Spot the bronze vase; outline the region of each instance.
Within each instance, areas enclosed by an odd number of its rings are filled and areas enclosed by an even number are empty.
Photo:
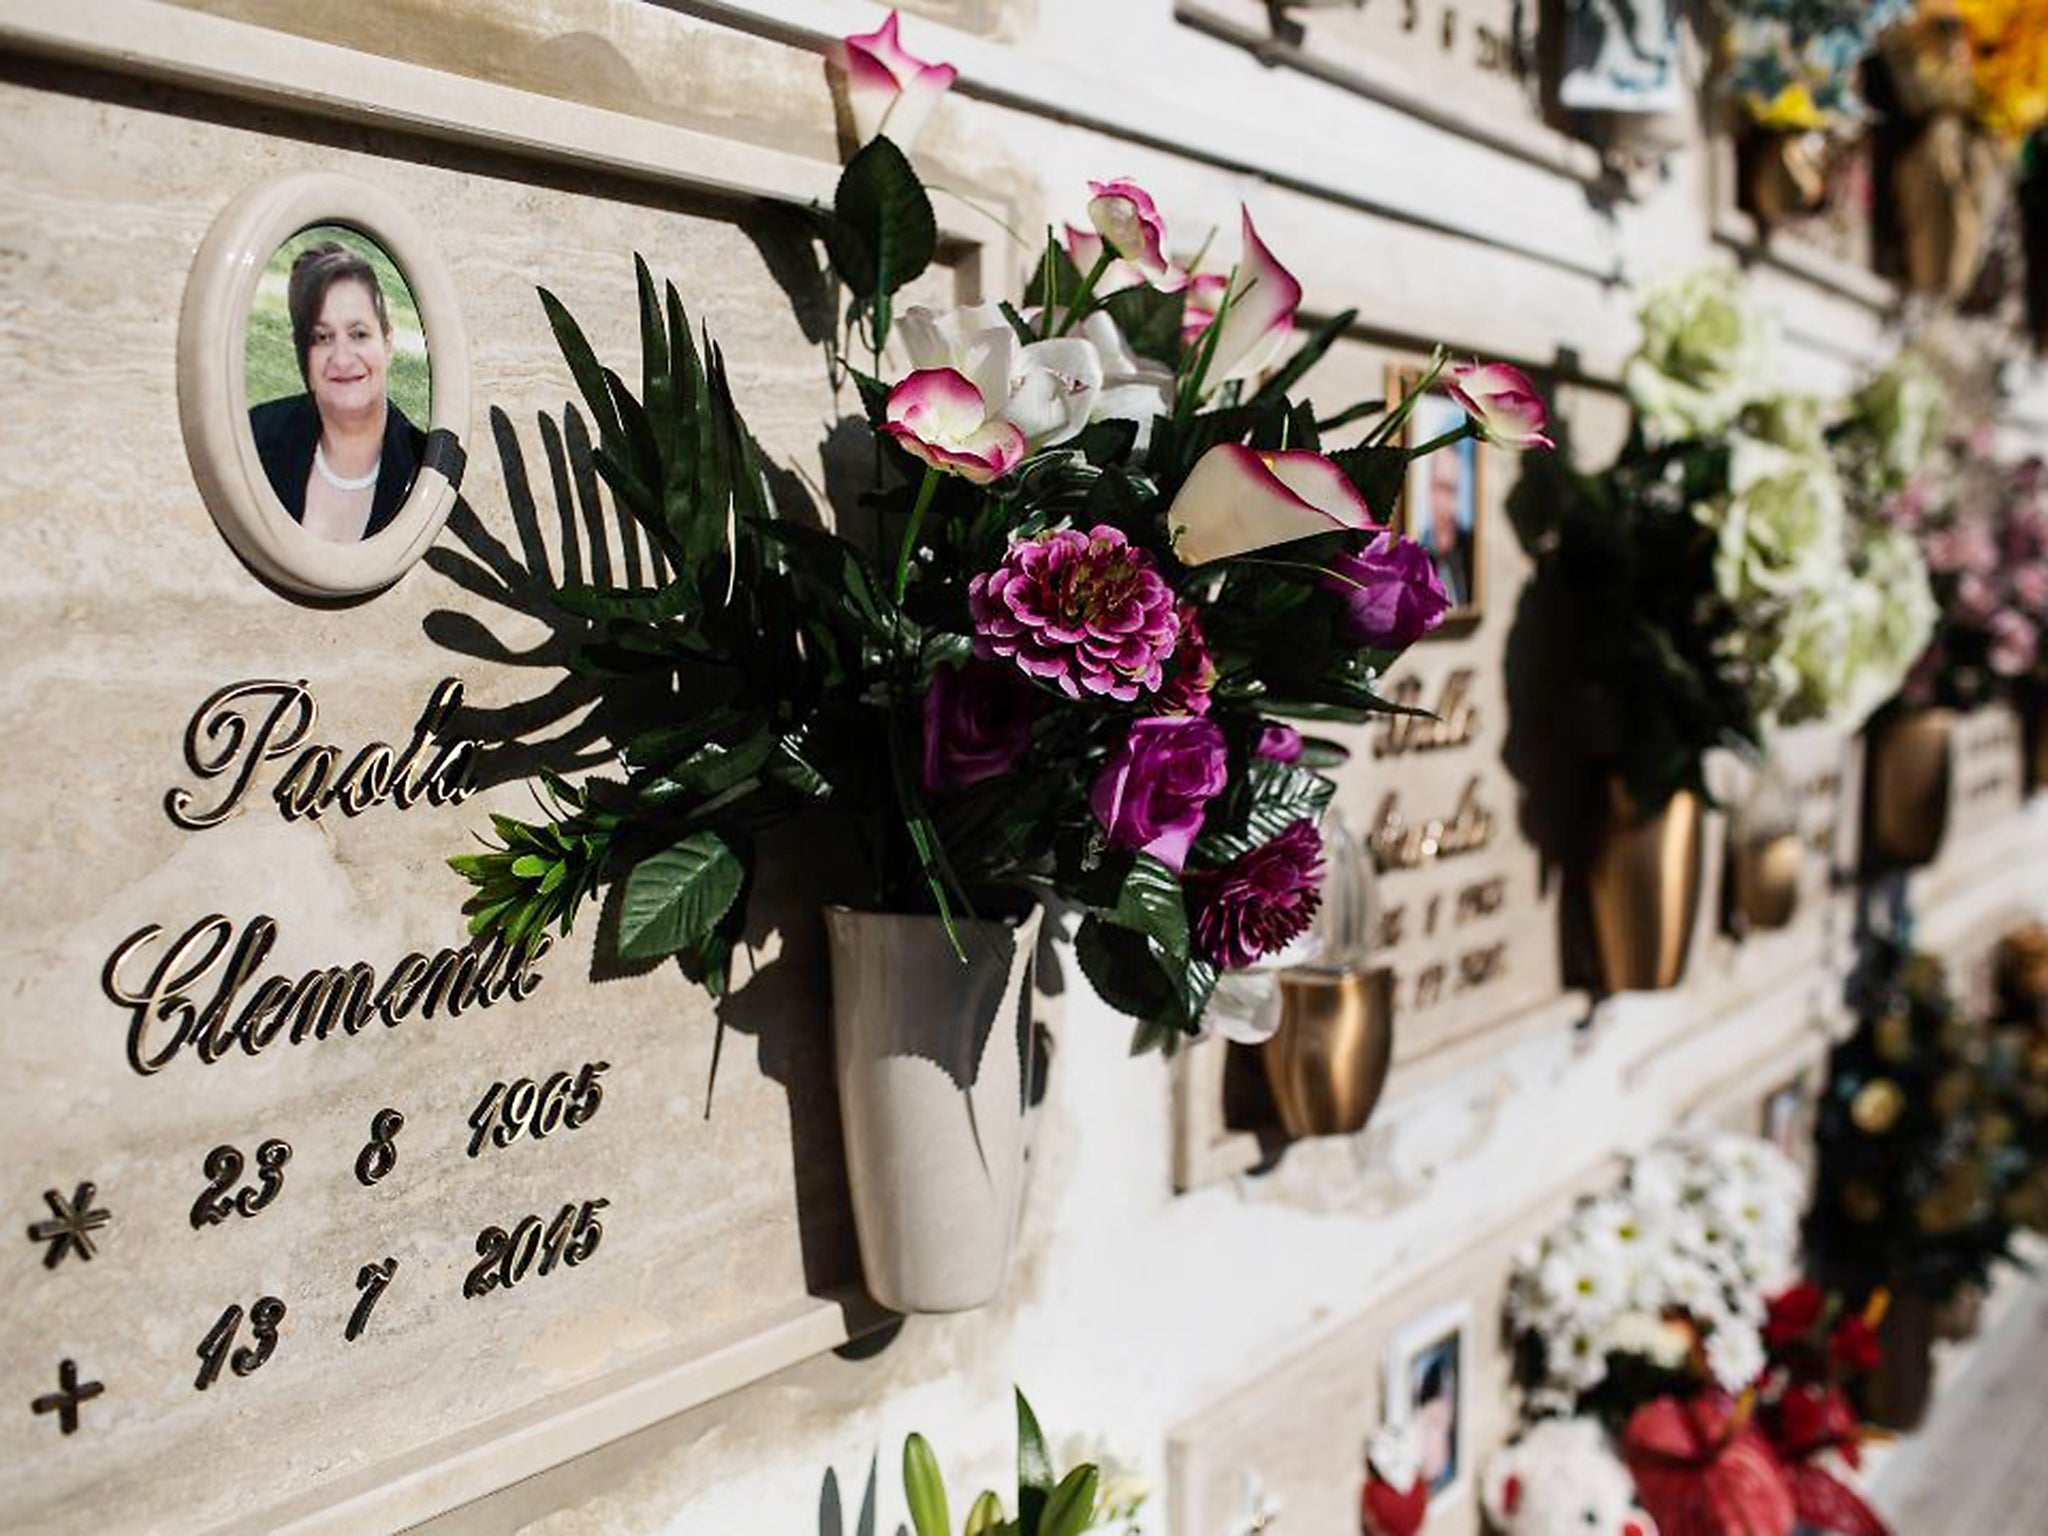
[[[1799,876],[1805,844],[1796,833],[1783,832],[1771,836],[1741,840],[1731,849],[1729,860],[1733,907],[1743,932],[1777,930],[1789,924],[1797,911]]]
[[[1669,989],[1682,979],[1699,905],[1702,864],[1702,803],[1695,791],[1680,789],[1658,811],[1644,816],[1620,781],[1609,781],[1608,814],[1587,867],[1587,883],[1602,989],[1608,992]]]
[[[1869,739],[1865,793],[1866,818],[1865,861],[1878,868],[1911,868],[1926,865],[1936,857],[1945,839],[1949,810],[1955,712],[1944,707],[1900,711],[1874,727]]]
[[[1261,1046],[1261,1057],[1282,1128],[1291,1139],[1352,1134],[1364,1128],[1380,1097],[1390,1068],[1393,1038],[1393,971],[1380,968],[1371,970],[1289,970],[1278,974],[1282,1018],[1277,1032]]]
[[[1740,136],[1737,148],[1741,206],[1766,227],[1816,213],[1826,205],[1828,189],[1826,144],[1819,135],[1751,127]]]
[[[1924,1421],[1932,1398],[1935,1307],[1927,1298],[1907,1289],[1894,1291],[1879,1329],[1880,1363],[1866,1383],[1866,1417],[1873,1425],[1900,1432],[1912,1431]]]

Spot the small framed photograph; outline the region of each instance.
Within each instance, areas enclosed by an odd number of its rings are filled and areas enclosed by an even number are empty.
[[[1397,530],[1427,550],[1451,604],[1446,625],[1470,624],[1482,615],[1484,594],[1483,532],[1486,503],[1483,456],[1478,438],[1467,438],[1410,462],[1396,520]],[[1414,448],[1461,429],[1468,414],[1448,393],[1434,389],[1420,397],[1403,429],[1403,446]],[[1389,377],[1388,399],[1400,399],[1417,378],[1413,370],[1396,370]]]
[[[188,454],[209,509],[231,546],[259,574],[292,592],[350,598],[396,582],[438,536],[461,485],[469,403],[467,348],[449,277],[411,213],[377,188],[338,174],[316,173],[278,177],[249,189],[224,212],[200,249],[181,315],[179,399]]]
[[[1432,1510],[1459,1495],[1469,1479],[1469,1450],[1466,1439],[1466,1380],[1470,1364],[1471,1307],[1462,1301],[1433,1310],[1397,1332],[1387,1345],[1383,1418],[1389,1423],[1408,1423],[1414,1428],[1420,1452],[1422,1477],[1429,1489]]]
[[[1772,1091],[1762,1101],[1759,1129],[1763,1138],[1775,1146],[1811,1177],[1816,1156],[1815,1135],[1816,1097],[1808,1073],[1803,1073]]]

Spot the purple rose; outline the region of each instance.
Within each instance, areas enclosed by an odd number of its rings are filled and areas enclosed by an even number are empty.
[[[1269,721],[1264,723],[1261,734],[1256,744],[1255,753],[1260,758],[1280,764],[1293,764],[1301,758],[1304,748],[1303,740],[1298,731],[1284,723]]]
[[[932,792],[962,789],[1009,772],[1026,752],[1040,700],[1036,691],[1006,667],[971,660],[960,668],[942,667],[935,671],[923,702],[923,785]]]
[[[1090,806],[1110,845],[1145,852],[1178,872],[1203,822],[1207,804],[1227,785],[1228,759],[1224,734],[1218,725],[1197,716],[1160,716],[1135,720],[1123,745],[1110,757],[1090,792]]]
[[[1221,968],[1240,969],[1281,950],[1309,928],[1320,905],[1320,889],[1324,875],[1321,838],[1313,822],[1305,818],[1294,821],[1276,837],[1218,870],[1195,872],[1184,877],[1183,890],[1190,903],[1191,933],[1199,952]]]
[[[1336,555],[1323,585],[1343,597],[1346,607],[1341,633],[1348,643],[1367,648],[1397,650],[1410,645],[1440,625],[1451,605],[1429,553],[1414,541],[1384,532],[1361,552]]]

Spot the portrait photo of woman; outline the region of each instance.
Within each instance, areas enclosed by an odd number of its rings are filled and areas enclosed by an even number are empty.
[[[1465,1347],[1472,1314],[1468,1303],[1460,1302],[1438,1308],[1401,1329],[1389,1343],[1385,1364],[1384,1415],[1387,1423],[1412,1425],[1420,1477],[1429,1491],[1431,1503],[1454,1501],[1462,1488],[1467,1460],[1465,1437],[1463,1381],[1468,1359]]]
[[[330,543],[350,544],[374,537],[394,520],[406,503],[427,441],[420,423],[429,420],[429,380],[424,340],[411,294],[388,255],[356,231],[330,226],[302,232],[284,244],[267,268],[250,316],[247,371],[250,426],[268,482],[287,513],[312,536]]]

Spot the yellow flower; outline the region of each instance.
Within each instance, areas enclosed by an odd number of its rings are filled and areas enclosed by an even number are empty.
[[[1968,33],[1973,56],[1973,69],[1983,100],[1980,114],[1989,128],[2009,139],[2019,139],[2048,120],[2048,18],[2038,0],[1949,0]]]
[[[1808,132],[1827,128],[1832,121],[1832,115],[1819,110],[1806,83],[1796,80],[1786,85],[1773,97],[1766,99],[1752,92],[1743,102],[1758,125],[1768,130],[1788,132]]]

